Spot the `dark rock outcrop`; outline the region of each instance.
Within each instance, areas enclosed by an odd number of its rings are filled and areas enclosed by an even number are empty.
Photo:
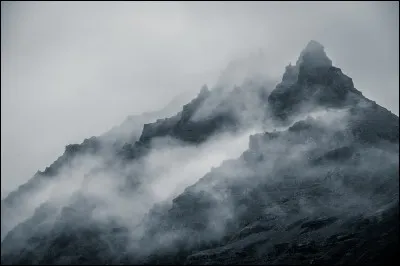
[[[341,108],[355,105],[365,99],[359,91],[355,89],[351,78],[342,73],[341,69],[333,66],[331,61],[327,56],[322,45],[312,40],[302,52],[295,66],[288,65],[284,74],[282,81],[270,95],[268,99],[273,113],[279,118],[284,119],[288,119],[297,112],[302,111],[311,111],[322,107]]]

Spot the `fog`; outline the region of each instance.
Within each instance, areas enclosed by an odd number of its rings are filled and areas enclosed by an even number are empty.
[[[131,227],[137,224],[153,206],[154,204],[169,201],[184,191],[186,187],[195,183],[213,167],[219,166],[223,161],[237,157],[248,148],[249,136],[257,132],[255,128],[237,134],[223,133],[217,135],[205,143],[198,146],[191,146],[169,138],[160,138],[152,141],[152,151],[147,155],[126,165],[122,164],[120,159],[110,154],[106,151],[101,154],[83,154],[73,158],[71,164],[64,164],[57,175],[50,180],[46,180],[36,188],[23,195],[21,200],[9,210],[3,205],[2,216],[7,227],[2,227],[2,240],[8,230],[8,226],[12,227],[30,217],[41,204],[45,203],[60,212],[62,208],[73,203],[77,199],[72,195],[80,195],[102,203],[96,209],[93,215],[94,219],[107,219],[114,217],[120,222],[125,223]],[[134,187],[130,187],[130,182],[139,184]]]
[[[79,143],[85,138],[103,133],[120,123],[129,115],[160,109],[181,92],[189,90],[199,90],[203,84],[214,85],[220,73],[230,61],[262,49],[268,61],[265,71],[271,77],[279,79],[288,63],[295,62],[302,48],[311,38],[321,42],[335,65],[353,79],[356,88],[366,96],[397,114],[399,90],[398,78],[399,14],[397,2],[284,2],[114,2],[6,2],[2,1],[1,6],[1,174],[2,196],[30,178],[38,170],[42,170],[63,153],[66,144]]]
[[[69,145],[64,155],[42,173],[38,173],[28,184],[2,202],[2,260],[15,260],[14,254],[21,254],[20,250],[35,250],[26,257],[32,261],[48,261],[53,263],[74,262],[90,246],[96,253],[96,260],[145,262],[153,256],[173,254],[179,250],[189,250],[194,257],[198,246],[207,254],[207,249],[227,237],[231,240],[222,249],[241,249],[260,238],[267,239],[280,231],[279,240],[289,241],[305,231],[295,230],[281,234],[290,223],[329,216],[327,220],[342,223],[359,215],[366,216],[387,210],[398,197],[398,144],[395,139],[398,129],[397,118],[361,96],[338,71],[333,82],[303,81],[299,78],[311,77],[315,62],[327,61],[323,50],[311,51],[309,47],[300,56],[295,67],[301,69],[295,88],[290,85],[293,78],[286,73],[280,85],[273,101],[266,101],[276,81],[273,75],[260,78],[260,69],[269,68],[262,59],[253,68],[242,67],[256,60],[251,56],[237,61],[224,70],[211,91],[204,85],[194,99],[173,117],[142,126],[146,119],[134,125],[144,129],[138,142],[139,135],[129,136],[127,127],[116,127],[104,138],[85,140],[84,145]],[[301,104],[287,107],[288,119],[275,119],[282,107],[279,103],[292,97],[293,88],[308,92],[310,98],[301,98]],[[131,144],[120,148],[109,144],[114,140],[130,139]],[[64,233],[76,235],[76,239],[68,240],[61,246],[57,246]],[[269,223],[269,229],[259,234],[247,235],[246,231],[257,230]],[[325,95],[318,95],[318,90],[333,98],[326,102],[320,101]],[[165,109],[150,119],[162,118],[169,108]],[[332,71],[329,63],[320,68],[325,71]],[[50,254],[54,248],[61,251],[60,256]],[[341,95],[340,103],[335,105],[336,94]],[[337,224],[332,228],[322,229],[326,234],[333,230]],[[347,88],[346,93],[341,94],[341,87]],[[228,87],[219,87],[221,83]]]
[[[261,131],[258,125],[249,130],[245,128],[237,133],[219,132],[201,145],[189,145],[177,140],[164,137],[152,140],[150,153],[126,164],[121,164],[120,158],[115,157],[106,151],[94,155],[84,154],[74,158],[70,164],[65,164],[57,175],[22,197],[18,204],[11,205],[9,211],[2,205],[2,215],[9,225],[2,224],[2,240],[9,229],[28,218],[34,213],[47,213],[44,217],[46,222],[41,224],[42,231],[47,225],[52,226],[54,219],[64,219],[72,224],[73,215],[67,212],[69,206],[78,211],[79,223],[86,222],[106,223],[112,220],[130,229],[130,247],[134,251],[138,239],[149,230],[160,225],[160,221],[152,217],[151,223],[141,223],[149,211],[154,208],[154,204],[171,204],[172,199],[187,192],[206,193],[216,205],[202,215],[212,228],[212,233],[203,237],[218,238],[225,232],[227,220],[239,215],[233,208],[235,201],[229,189],[232,184],[237,185],[250,191],[267,182],[269,187],[282,180],[279,172],[281,168],[301,166],[302,172],[297,179],[298,183],[306,182],[312,177],[325,175],[329,167],[309,168],[302,164],[308,151],[314,150],[322,143],[326,144],[336,131],[344,129],[348,119],[347,109],[337,110],[315,110],[306,115],[312,119],[316,119],[328,134],[323,136],[326,140],[319,142],[307,142],[301,145],[303,136],[296,137],[299,142],[294,141],[294,146],[283,139],[265,143],[254,144],[259,132],[285,131],[299,121],[307,118],[304,114],[297,116],[291,124],[284,127],[278,127],[267,124]],[[367,196],[352,192],[338,179],[324,185],[338,192],[346,194],[336,200],[337,212],[345,212],[344,206],[348,208],[356,206],[360,212],[366,212],[372,205]],[[365,156],[363,164],[356,167],[349,165],[349,171],[370,171],[373,166],[392,168],[397,162],[393,154],[373,150]],[[140,244],[140,254],[144,255],[164,245],[170,246],[171,242],[179,238],[185,237],[186,232],[165,230],[155,243],[146,245],[146,249]],[[264,212],[284,217],[286,212],[270,195],[265,195],[264,201],[269,204]],[[302,211],[311,214],[320,211],[320,207],[300,197],[298,200]],[[247,158],[249,152],[262,152],[268,159],[259,164],[246,165],[246,161],[254,161]],[[280,157],[289,150],[289,156]],[[329,144],[321,149],[329,150]],[[86,206],[86,201],[95,208]],[[19,241],[17,245],[23,245],[24,241]],[[15,246],[6,246],[9,250]],[[129,186],[132,181],[136,186]],[[46,210],[38,212],[40,208]]]

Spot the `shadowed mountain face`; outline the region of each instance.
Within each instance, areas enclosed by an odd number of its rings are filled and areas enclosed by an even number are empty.
[[[296,65],[287,67],[281,82],[272,91],[270,83],[253,75],[239,87],[231,88],[218,87],[210,90],[206,87],[176,115],[144,125],[140,135],[121,145],[112,145],[100,138],[92,138],[79,145],[68,145],[65,154],[43,173],[41,172],[2,201],[2,264],[268,264],[379,264],[398,259],[399,151],[399,120],[397,116],[363,96],[354,86],[352,80],[332,65],[321,44],[311,41],[301,53]],[[217,167],[210,169],[199,179],[190,179],[193,172],[180,169],[164,180],[159,191],[168,191],[168,185],[181,170],[185,179],[193,180],[184,190],[159,200],[155,199],[152,182],[175,167],[173,163],[159,164],[164,160],[170,163],[173,149],[194,149],[193,156],[210,143],[224,142],[225,134],[239,134],[250,128],[256,128],[259,133],[250,136],[247,149],[238,157],[224,161]],[[228,84],[229,68],[225,72],[220,84]],[[66,184],[61,191],[55,190],[56,184]],[[167,156],[156,159],[167,151]],[[190,169],[197,167],[196,161]]]
[[[287,119],[293,114],[300,111],[304,112],[308,112],[315,108],[324,108],[328,107],[335,108],[342,108],[348,106],[353,106],[364,99],[359,91],[355,89],[353,84],[352,79],[342,73],[341,69],[333,66],[331,60],[326,56],[323,46],[312,40],[302,52],[295,66],[287,65],[282,81],[271,94],[268,100],[275,115],[282,119]]]

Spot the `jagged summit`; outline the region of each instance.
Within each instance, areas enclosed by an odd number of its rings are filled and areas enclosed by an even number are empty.
[[[299,58],[297,62],[296,61],[296,66],[301,67],[299,66],[314,67],[324,67],[324,66],[328,67],[332,66],[332,61],[329,59],[324,50],[324,46],[317,42],[318,41],[311,40],[306,46],[301,53]]]
[[[362,93],[355,89],[351,78],[342,73],[341,69],[332,65],[332,62],[325,53],[324,48],[320,43],[311,40],[302,51],[297,61],[295,66],[289,65],[286,68],[282,78],[282,82],[276,86],[276,88],[269,96],[268,100],[271,105],[273,111],[276,116],[285,119],[289,116],[302,110],[304,111],[322,107],[340,107],[355,105],[361,98]]]
[[[302,51],[298,59],[297,60],[295,65],[290,64],[285,68],[285,72],[283,75],[282,80],[282,84],[291,84],[295,83],[298,79],[300,72],[304,72],[308,73],[317,68],[321,67],[326,69],[332,67],[332,61],[329,59],[324,50],[324,46],[317,41],[311,40]]]
[[[320,53],[324,53],[324,46],[318,42],[314,40],[310,40],[312,41],[309,41],[305,48],[303,49],[302,53],[316,53],[314,52]]]
[[[304,51],[309,50],[309,51],[316,50],[322,50],[322,51],[324,50],[324,46],[318,42],[314,40],[310,40],[306,47],[305,47]]]

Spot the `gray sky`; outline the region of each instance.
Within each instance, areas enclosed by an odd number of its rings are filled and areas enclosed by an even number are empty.
[[[399,103],[399,2],[116,2],[7,2],[1,1],[1,177],[2,193],[14,188],[31,177],[38,170],[42,170],[62,154],[66,144],[80,143],[84,138],[100,134],[121,122],[128,115],[161,108],[177,94],[186,89],[195,89],[206,83],[210,85],[229,60],[262,48],[270,60],[269,75],[280,76],[289,62],[294,63],[302,49],[311,38],[323,44],[334,65],[342,68],[343,72],[352,77],[356,87],[365,95],[398,115]]]

